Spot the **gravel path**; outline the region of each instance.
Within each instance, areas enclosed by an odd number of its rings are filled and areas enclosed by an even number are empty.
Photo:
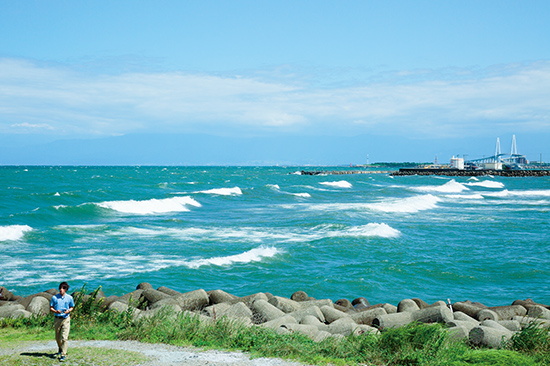
[[[303,364],[295,362],[291,362],[280,359],[262,358],[250,359],[250,355],[239,352],[230,352],[213,350],[207,351],[202,351],[197,349],[180,347],[162,344],[156,344],[142,343],[135,341],[70,341],[69,346],[69,357],[71,347],[94,347],[132,351],[141,353],[150,359],[144,366],[159,365],[165,365],[214,366],[218,365],[269,366],[302,366]],[[58,348],[54,340],[47,342],[36,342],[26,343],[24,348],[12,349],[8,350],[4,349],[0,349],[0,354],[12,354],[22,352],[54,352]]]

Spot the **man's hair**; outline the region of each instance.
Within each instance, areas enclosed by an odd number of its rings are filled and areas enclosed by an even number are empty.
[[[67,291],[69,288],[69,286],[67,282],[61,282],[59,286],[59,289],[63,288],[64,289]]]

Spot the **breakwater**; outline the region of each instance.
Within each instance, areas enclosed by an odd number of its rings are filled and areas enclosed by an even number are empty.
[[[385,174],[390,173],[390,171],[374,170],[366,171],[368,170],[342,170],[320,171],[306,171],[302,170],[301,172],[300,170],[300,175],[342,175],[365,174]]]
[[[414,322],[444,324],[453,339],[467,338],[473,345],[494,348],[500,348],[502,343],[530,324],[546,329],[550,329],[550,306],[537,303],[530,299],[514,301],[511,305],[489,307],[477,302],[463,301],[453,303],[442,301],[429,304],[418,298],[404,299],[397,304],[383,303],[371,305],[365,297],[337,300],[312,298],[303,291],[296,291],[288,298],[262,292],[240,297],[221,290],[207,291],[200,289],[182,293],[164,286],[154,289],[150,283],[139,283],[135,291],[119,296],[108,296],[100,289],[88,294],[77,292],[72,294],[77,303],[76,312],[79,303],[96,302],[103,311],[123,312],[132,311],[134,321],[154,316],[163,308],[175,314],[182,313],[197,317],[202,321],[214,321],[224,317],[246,326],[259,326],[272,329],[280,334],[299,332],[318,342],[330,337],[339,338],[351,335],[376,334],[387,329],[405,326]],[[0,287],[0,318],[15,318],[49,314],[49,302],[57,292],[55,288],[24,297],[16,296],[4,287]]]
[[[424,176],[431,175],[456,176],[458,177],[463,176],[467,177],[478,176],[490,176],[517,177],[533,177],[550,176],[550,170],[495,170],[491,169],[473,170],[443,169],[433,169],[411,168],[402,168],[397,171],[391,172],[391,176],[401,176],[420,175]]]

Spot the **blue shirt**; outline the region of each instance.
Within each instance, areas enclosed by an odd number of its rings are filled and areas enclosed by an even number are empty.
[[[62,294],[58,294],[53,296],[51,300],[50,305],[52,307],[56,310],[60,310],[63,314],[53,314],[57,317],[67,318],[68,317],[70,313],[63,313],[64,311],[69,309],[70,308],[75,306],[74,303],[73,299],[71,295],[66,294],[63,296],[60,295]]]

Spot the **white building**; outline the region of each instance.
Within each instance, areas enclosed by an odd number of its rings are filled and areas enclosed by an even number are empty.
[[[453,156],[450,160],[450,161],[451,168],[462,170],[464,170],[464,160],[463,158],[455,157]]]

